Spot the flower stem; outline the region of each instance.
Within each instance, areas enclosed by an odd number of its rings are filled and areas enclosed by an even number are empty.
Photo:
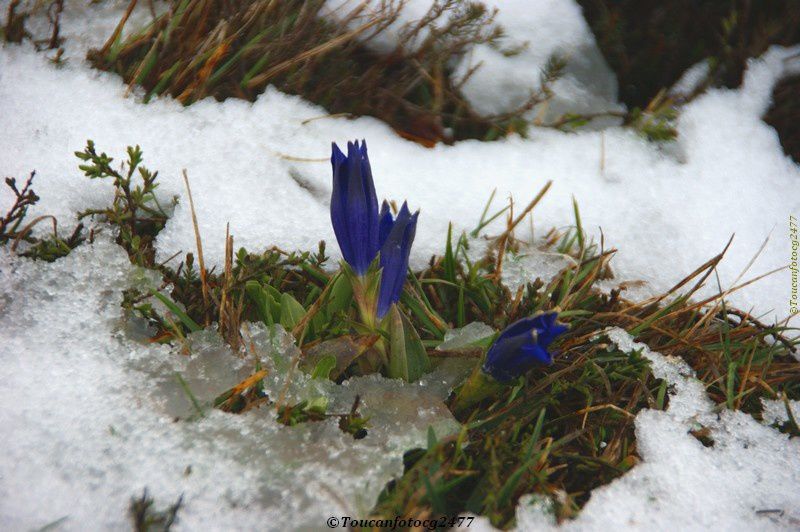
[[[450,409],[457,415],[464,414],[469,408],[488,398],[499,394],[505,386],[483,372],[480,364],[475,367],[473,371],[461,387],[457,392]]]

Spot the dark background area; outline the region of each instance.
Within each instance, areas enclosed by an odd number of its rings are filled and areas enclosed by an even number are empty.
[[[788,46],[800,43],[800,0],[610,0],[578,0],[601,50],[619,79],[620,100],[630,107],[644,108],[662,89],[671,87],[689,67],[701,61],[708,60],[711,68],[707,86],[739,87],[747,60],[761,55],[773,44]],[[773,105],[764,119],[778,131],[784,151],[800,163],[800,106],[796,100],[800,90],[800,76],[785,79],[775,90]]]

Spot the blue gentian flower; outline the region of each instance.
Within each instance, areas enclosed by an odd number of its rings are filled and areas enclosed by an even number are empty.
[[[547,348],[554,339],[568,329],[565,325],[556,323],[557,312],[550,312],[531,317],[522,319],[508,326],[498,337],[488,351],[482,368],[484,372],[490,375],[499,382],[506,383],[523,374],[538,364],[551,364],[552,356]]]
[[[358,276],[363,277],[380,251],[381,280],[377,303],[377,317],[381,319],[400,298],[406,275],[410,251],[415,235],[418,212],[411,214],[405,202],[395,219],[392,215],[388,203],[384,200],[380,214],[365,141],[348,142],[348,153],[346,157],[334,142],[332,146],[333,188],[331,200],[331,218],[335,234],[344,259]]]
[[[420,211],[411,214],[405,201],[395,219],[391,215],[388,202],[384,201],[381,209],[379,225],[380,263],[382,270],[377,310],[377,317],[381,319],[400,298],[406,277],[411,247],[415,236],[417,219]]]
[[[335,234],[344,259],[359,276],[364,275],[379,251],[378,228],[378,205],[365,140],[360,144],[356,141],[347,143],[346,157],[334,142],[332,146],[333,188],[331,200],[331,219]]]

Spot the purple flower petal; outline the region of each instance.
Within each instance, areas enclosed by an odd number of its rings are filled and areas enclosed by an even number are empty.
[[[392,225],[382,244],[380,254],[380,263],[382,270],[381,284],[378,301],[378,318],[383,317],[388,311],[390,307],[400,299],[407,272],[411,247],[415,236],[418,211],[412,215],[405,201]],[[389,222],[384,223],[383,217],[381,224],[388,228]]]
[[[357,274],[363,275],[378,253],[378,211],[377,200],[365,143],[348,142],[346,157],[334,142],[331,159],[333,174],[333,183],[331,201],[331,219],[335,234],[344,258]]]
[[[538,364],[551,364],[553,355],[547,350],[548,345],[558,336],[567,330],[567,327],[556,322],[557,313],[550,312],[535,316],[521,319],[510,325],[501,333],[487,352],[483,367],[483,371],[501,382],[508,382],[528,371]]]

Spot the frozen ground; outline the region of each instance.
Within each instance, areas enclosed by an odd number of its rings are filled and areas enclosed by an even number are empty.
[[[75,211],[109,203],[111,187],[82,178],[73,155],[90,138],[111,155],[120,156],[128,144],[141,144],[148,168],[160,170],[163,196],[180,195],[181,201],[157,243],[160,258],[194,249],[194,235],[179,173],[185,167],[191,179],[207,261],[220,264],[226,221],[239,245],[255,250],[272,246],[309,249],[322,239],[333,242],[326,203],[330,191],[329,142],[366,137],[379,194],[422,208],[414,257],[417,265],[443,249],[447,223],[471,230],[493,188],[497,188],[497,206],[510,195],[524,205],[549,178],[554,186],[533,214],[536,234],[571,223],[571,195],[577,197],[586,229],[620,250],[615,262],[619,280],[645,280],[651,292],[666,289],[720,250],[734,232],[736,239],[719,271],[723,287],[729,287],[771,234],[747,278],[785,265],[789,262],[788,215],[800,215],[799,168],[783,155],[774,130],[760,121],[777,78],[799,68],[796,50],[774,49],[751,63],[741,90],[714,90],[685,108],[679,123],[679,140],[669,148],[651,145],[622,128],[572,134],[534,128],[530,139],[513,138],[489,144],[472,141],[426,149],[397,137],[387,126],[373,119],[318,119],[326,110],[270,89],[254,103],[204,101],[187,108],[167,99],[143,106],[114,75],[93,71],[81,60],[87,46],[100,44],[119,18],[119,7],[104,2],[88,20],[80,3],[68,4],[63,28],[68,40],[67,63],[59,69],[27,45],[0,47],[0,174],[22,177],[37,169],[36,191],[43,198],[33,215],[55,213],[62,228],[75,224]],[[188,407],[172,377],[178,372],[206,399],[220,392],[208,383],[232,384],[248,370],[247,360],[231,365],[229,352],[208,332],[194,339],[193,357],[185,358],[163,347],[139,345],[124,331],[119,304],[122,288],[153,278],[132,269],[122,251],[103,239],[51,265],[0,256],[0,375],[0,422],[5,436],[0,450],[0,529],[29,530],[66,517],[59,526],[68,530],[124,527],[128,500],[147,485],[162,506],[185,493],[181,530],[321,526],[320,518],[336,512],[358,513],[370,507],[384,481],[401,470],[402,449],[423,443],[429,422],[446,432],[454,423],[440,403],[448,385],[440,373],[413,387],[370,378],[335,391],[301,380],[295,393],[328,395],[342,409],[359,389],[377,424],[369,438],[354,445],[329,422],[285,429],[258,411],[236,417],[212,411],[195,423],[173,423]],[[712,414],[699,384],[652,352],[656,366],[680,382],[667,412],[641,412],[636,428],[644,462],[619,480],[597,491],[572,528],[595,530],[615,525],[630,528],[797,528],[800,524],[799,444],[739,413]],[[730,296],[737,305],[780,320],[788,315],[789,275],[785,270]],[[545,20],[555,9],[571,16],[574,46],[594,44],[572,1],[539,3],[530,20]],[[519,507],[520,526],[553,526],[535,503]],[[695,422],[710,427],[717,444],[707,449],[685,432]],[[556,50],[564,36],[544,33],[531,46]],[[280,357],[267,339],[256,332],[260,347],[276,361],[273,377],[280,377]],[[530,258],[540,275],[550,275],[557,257]],[[489,89],[473,95],[493,107]],[[631,347],[628,339],[615,331],[616,342]],[[11,200],[3,190],[0,211]]]
[[[152,275],[133,268],[121,248],[103,238],[50,265],[18,260],[0,249],[0,320],[1,342],[0,389],[6,397],[17,397],[0,408],[4,439],[0,464],[0,530],[34,530],[63,518],[62,530],[126,529],[129,500],[146,486],[162,508],[183,494],[187,505],[180,513],[182,530],[221,530],[319,528],[330,515],[361,515],[372,507],[376,495],[390,479],[402,473],[403,451],[425,445],[429,425],[441,436],[458,430],[458,425],[442,401],[462,371],[452,366],[427,375],[423,383],[408,385],[375,377],[352,379],[343,387],[297,375],[287,397],[291,405],[302,399],[329,397],[329,413],[348,413],[356,394],[361,394],[362,414],[371,418],[368,436],[358,441],[338,430],[337,419],[287,428],[277,423],[270,411],[257,409],[237,416],[210,409],[200,421],[178,422],[195,412],[175,377],[180,374],[201,404],[208,402],[253,372],[253,360],[238,360],[213,332],[200,332],[191,337],[192,356],[182,356],[179,349],[136,343],[125,334],[121,305],[123,288],[152,281]],[[265,385],[271,397],[279,397],[288,364],[296,349],[281,330],[271,339],[266,329],[251,327],[255,347],[270,373]]]

